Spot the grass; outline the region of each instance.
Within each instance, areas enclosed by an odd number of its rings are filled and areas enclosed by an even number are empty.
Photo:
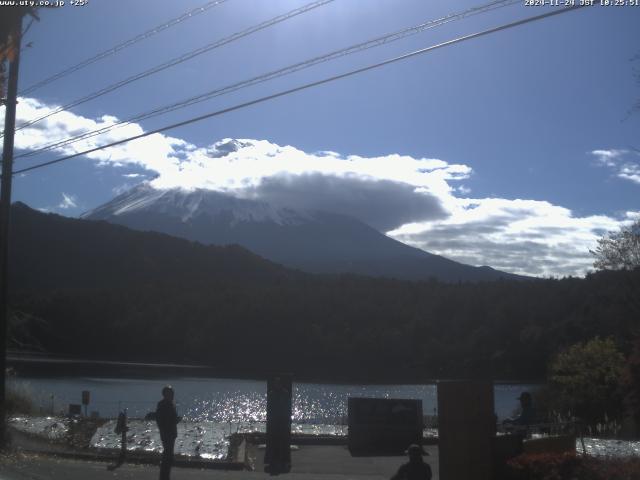
[[[33,400],[27,388],[12,382],[8,382],[6,392],[5,402],[7,415],[26,414],[33,414],[37,413],[37,409]]]

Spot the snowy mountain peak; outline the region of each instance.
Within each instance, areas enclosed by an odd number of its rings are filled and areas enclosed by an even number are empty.
[[[198,217],[204,217],[213,220],[224,215],[228,219],[230,226],[243,222],[270,222],[280,225],[294,225],[307,222],[313,218],[308,212],[298,211],[288,208],[276,207],[265,202],[254,200],[237,198],[219,192],[202,189],[187,190],[178,188],[172,189],[157,189],[148,184],[144,183],[115,198],[111,201],[93,210],[83,214],[81,218],[92,219],[111,219],[132,214],[140,214],[149,213],[166,216],[172,218],[179,218],[181,222],[186,223]]]

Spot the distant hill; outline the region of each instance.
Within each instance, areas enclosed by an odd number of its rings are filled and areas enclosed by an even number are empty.
[[[103,220],[143,231],[157,231],[207,244],[219,245],[238,244],[263,257],[286,266],[314,273],[348,273],[413,280],[436,279],[449,282],[468,281],[491,281],[501,278],[510,279],[523,278],[487,267],[477,267],[466,265],[411,247],[392,239],[354,218],[329,212],[311,211],[277,207],[261,201],[234,198],[228,195],[208,190],[185,191],[180,189],[158,190],[147,184],[142,184],[82,216],[86,219]]]
[[[291,276],[297,274],[262,258],[237,245],[221,247],[207,246],[156,232],[136,232],[124,227],[103,222],[85,221],[37,211],[18,201],[12,207],[10,270],[13,289],[88,288],[97,288],[149,283],[181,283],[186,285],[203,284],[214,281],[232,282],[236,281],[271,280],[280,276]]]

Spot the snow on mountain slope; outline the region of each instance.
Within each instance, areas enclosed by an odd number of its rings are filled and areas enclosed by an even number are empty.
[[[241,199],[209,190],[197,189],[191,191],[180,189],[158,190],[147,184],[142,184],[115,198],[111,201],[93,210],[82,215],[82,218],[93,219],[108,219],[137,213],[152,212],[174,218],[178,218],[183,222],[187,222],[201,215],[213,219],[225,213],[230,214],[233,219],[232,223],[245,222],[272,222],[279,225],[294,225],[307,221],[311,218],[308,213],[286,208],[277,208],[265,202]]]
[[[198,189],[192,190],[176,189],[158,190],[147,184],[142,184],[83,215],[86,220],[104,220],[138,230],[156,231],[202,243],[218,245],[238,244],[263,257],[290,267],[316,273],[353,273],[416,280],[434,278],[446,281],[481,281],[518,277],[487,267],[476,267],[462,264],[409,246],[390,238],[355,218],[329,212],[307,211],[286,207],[278,207],[262,201],[238,198],[215,191]]]

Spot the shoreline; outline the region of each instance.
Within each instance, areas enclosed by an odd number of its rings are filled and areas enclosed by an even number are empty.
[[[56,441],[46,439],[36,434],[25,433],[14,427],[10,427],[12,449],[23,453],[43,455],[73,460],[107,462],[117,463],[120,458],[120,450],[116,448],[100,448],[92,447],[88,441],[86,445],[71,445],[66,438]],[[202,469],[242,470],[247,470],[247,462],[245,456],[246,446],[239,441],[230,443],[227,459],[222,460],[210,459],[193,456],[176,454],[174,461],[175,467]],[[159,465],[161,454],[157,452],[150,452],[134,449],[127,449],[125,463],[151,465]]]
[[[24,355],[12,353],[7,356],[7,366],[12,368],[19,377],[47,378],[52,377],[79,377],[88,376],[108,378],[114,377],[135,378],[166,378],[170,377],[187,378],[216,378],[264,381],[275,372],[255,370],[251,371],[201,365],[85,359],[47,356]],[[446,378],[442,379],[426,377],[422,379],[416,379],[414,375],[405,376],[399,373],[392,378],[388,373],[374,377],[367,375],[347,375],[331,379],[314,374],[300,374],[294,376],[295,381],[303,383],[346,385],[435,385],[441,382],[460,380],[475,380],[467,378]],[[545,379],[492,379],[493,385],[530,385],[543,384]]]

